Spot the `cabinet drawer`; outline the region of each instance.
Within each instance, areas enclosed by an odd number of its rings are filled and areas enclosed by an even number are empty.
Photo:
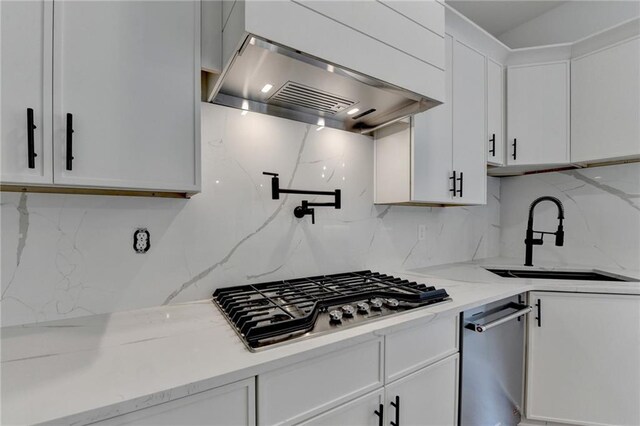
[[[458,351],[458,317],[454,316],[437,320],[396,332],[385,336],[385,383],[389,383],[438,360]]]
[[[293,364],[287,367],[258,376],[258,423],[262,425],[293,424],[325,411],[349,400],[381,387],[383,383],[382,352],[383,348],[382,339],[377,339],[312,359]]]
[[[197,425],[226,426],[255,426],[255,382],[253,377],[245,380],[184,397],[168,402],[142,409],[93,424],[102,426],[133,425],[143,426],[148,425],[158,426],[163,425]]]

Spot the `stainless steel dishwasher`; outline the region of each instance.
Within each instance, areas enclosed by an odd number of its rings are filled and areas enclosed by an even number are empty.
[[[502,300],[466,311],[462,314],[461,331],[462,341],[461,348],[462,358],[461,367],[460,408],[459,423],[463,426],[514,426],[520,423],[523,397],[525,330],[525,315],[532,310],[530,306],[526,305],[524,295],[518,295],[511,298]]]

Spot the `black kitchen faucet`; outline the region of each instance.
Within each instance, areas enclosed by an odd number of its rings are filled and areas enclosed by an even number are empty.
[[[538,198],[531,203],[529,211],[528,222],[525,241],[526,248],[525,261],[524,266],[533,266],[532,260],[533,254],[533,245],[543,245],[543,238],[544,234],[550,234],[555,235],[555,246],[563,246],[564,242],[564,232],[563,228],[564,212],[563,206],[560,200],[551,196],[544,196]],[[558,227],[556,232],[538,231],[533,231],[534,213],[535,208],[541,201],[550,201],[556,204],[558,211]],[[534,238],[534,233],[540,234],[540,238]]]

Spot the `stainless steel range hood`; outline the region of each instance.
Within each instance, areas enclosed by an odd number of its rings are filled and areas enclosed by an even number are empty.
[[[218,84],[219,89],[213,103],[231,107],[286,118],[311,124],[366,134],[386,125],[428,109],[441,103],[437,101],[359,73],[354,72],[295,50],[249,35],[236,54]]]

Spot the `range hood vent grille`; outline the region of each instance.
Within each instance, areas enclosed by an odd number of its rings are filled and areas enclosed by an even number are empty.
[[[267,101],[270,103],[276,103],[286,105],[292,105],[307,108],[327,114],[334,115],[356,104],[357,102],[346,98],[297,83],[288,81]]]

